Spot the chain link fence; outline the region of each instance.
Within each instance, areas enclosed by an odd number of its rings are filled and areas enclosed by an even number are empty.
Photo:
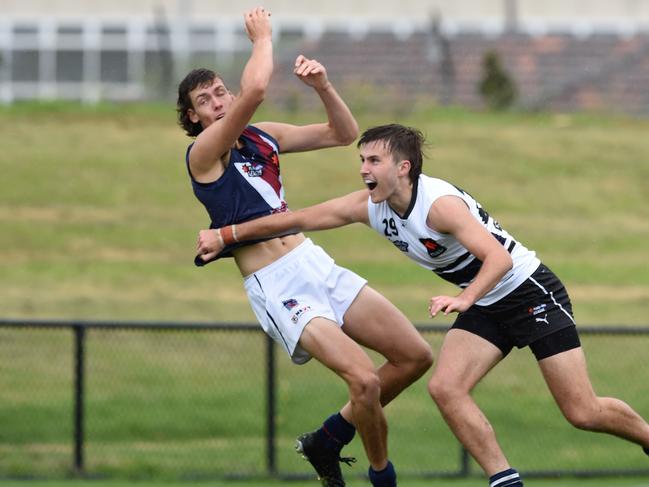
[[[315,361],[297,367],[254,325],[167,323],[105,323],[4,321],[0,322],[0,478],[32,477],[59,478],[70,476],[190,479],[278,476],[286,479],[313,477],[310,467],[294,453],[294,437],[317,426],[346,402],[347,391],[342,381]],[[527,476],[649,474],[649,462],[639,447],[612,437],[575,430],[564,420],[546,388],[532,354],[526,349],[513,351],[477,388],[475,398],[491,421],[511,462]],[[464,452],[447,427],[425,389],[429,372],[388,406],[390,455],[402,478],[482,475],[479,467]],[[649,374],[645,351],[649,343],[649,328],[607,327],[580,327],[581,335],[595,389],[601,395],[619,397],[633,406],[642,416],[649,417],[649,399],[643,387]],[[358,437],[344,451],[358,458],[360,465],[344,470],[347,476],[364,475],[366,460]],[[419,326],[420,330],[435,350],[439,350],[445,327]]]

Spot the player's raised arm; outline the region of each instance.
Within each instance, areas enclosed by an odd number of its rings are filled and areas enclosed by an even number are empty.
[[[273,70],[272,33],[270,18],[270,13],[260,6],[244,14],[245,29],[253,45],[251,55],[243,71],[240,83],[240,93],[234,97],[228,92],[223,83],[199,87],[190,94],[194,108],[188,112],[194,123],[200,122],[206,127],[197,137],[189,156],[189,161],[193,176],[200,180],[202,175],[212,170],[229,151],[245,128],[264,98]]]
[[[298,232],[322,230],[335,228],[358,222],[369,224],[367,206],[368,194],[367,190],[361,190],[319,204],[292,212],[280,213],[253,220],[240,224],[224,227],[219,229],[201,230],[198,237],[197,253],[205,261],[211,260],[223,250],[225,246],[235,243]]]
[[[482,262],[482,266],[472,282],[458,296],[436,296],[431,299],[429,311],[432,318],[441,310],[445,315],[455,311],[460,312],[465,311],[495,286],[512,266],[512,258],[502,245],[472,216],[466,205],[460,198],[453,196],[442,196],[431,205],[427,221],[428,226],[441,232],[451,234],[472,254]]]
[[[295,75],[303,82],[314,89],[321,99],[327,114],[327,122],[300,126],[279,123],[265,122],[257,124],[260,128],[270,133],[277,139],[282,152],[296,152],[336,146],[350,145],[359,134],[359,127],[352,113],[329,80],[324,65],[314,59],[310,59],[300,54],[296,59],[294,69]]]

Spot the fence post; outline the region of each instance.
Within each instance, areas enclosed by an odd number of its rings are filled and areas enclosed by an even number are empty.
[[[468,451],[462,444],[460,450],[461,454],[460,463],[461,464],[460,469],[460,477],[468,477],[470,474],[470,457]]]
[[[80,475],[84,473],[84,385],[85,355],[85,327],[78,325],[73,325],[75,350],[74,365],[74,469],[76,474]]]
[[[275,347],[273,339],[265,334],[266,341],[267,369],[267,470],[270,475],[276,475],[276,430],[275,426],[276,410],[276,396],[275,392],[276,386]]]

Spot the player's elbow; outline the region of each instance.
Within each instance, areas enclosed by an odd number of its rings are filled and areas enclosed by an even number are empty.
[[[504,275],[508,272],[513,268],[513,260],[511,256],[508,252],[504,251],[500,256],[500,264],[502,268],[502,274]]]
[[[513,265],[513,260],[511,256],[504,248],[500,247],[501,248],[495,248],[493,252],[489,253],[486,258],[490,263],[491,268],[500,275],[501,278],[503,276],[512,269]]]
[[[350,145],[355,141],[356,137],[357,136],[349,136],[339,139],[338,144],[338,145],[342,146],[346,146]]]
[[[342,135],[341,140],[341,144],[346,146],[352,144],[356,140],[360,133],[359,125],[355,122],[352,127],[351,127]]]
[[[257,105],[261,104],[264,100],[266,95],[267,88],[267,84],[262,81],[264,80],[254,80],[241,87],[241,97],[245,97],[249,102]]]
[[[347,146],[353,143],[359,135],[360,131],[357,123],[355,120],[347,126],[339,127],[328,126],[330,145],[333,146]]]
[[[355,120],[353,125],[349,127],[338,136],[338,141],[341,146],[346,146],[352,144],[357,138],[359,136],[360,130],[357,123],[356,124]]]

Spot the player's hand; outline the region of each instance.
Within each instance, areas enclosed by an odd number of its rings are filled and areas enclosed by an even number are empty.
[[[197,255],[199,255],[202,260],[206,262],[211,260],[217,256],[224,248],[224,243],[219,229],[210,229],[208,230],[200,230],[199,232],[197,244]]]
[[[325,67],[321,63],[314,59],[308,59],[303,55],[299,55],[295,61],[294,74],[304,83],[316,89],[325,89],[329,83]]]
[[[271,12],[262,7],[257,7],[247,11],[244,14],[245,29],[250,40],[254,43],[259,40],[272,38],[272,29],[270,20]]]
[[[473,303],[466,299],[461,295],[453,297],[451,296],[435,296],[431,298],[429,308],[430,317],[434,318],[439,312],[443,312],[444,316],[452,312],[465,312]]]

